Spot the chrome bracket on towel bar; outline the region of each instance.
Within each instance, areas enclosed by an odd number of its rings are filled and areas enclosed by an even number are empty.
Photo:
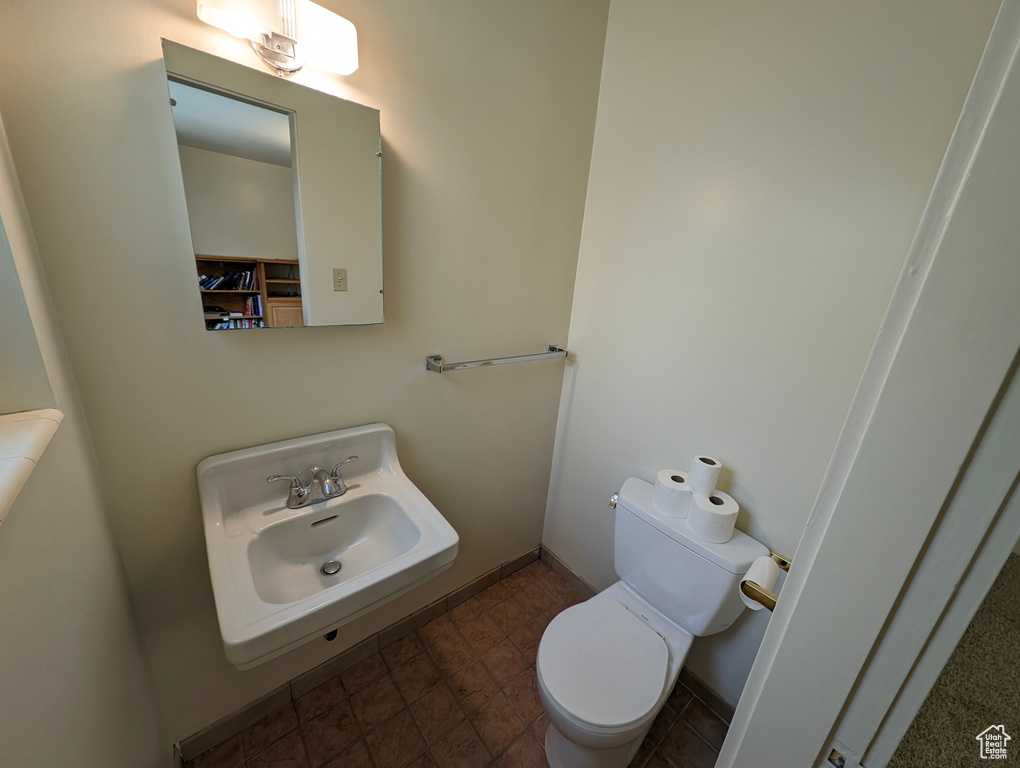
[[[778,597],[775,593],[765,589],[753,581],[745,581],[740,584],[740,588],[742,593],[749,598],[759,603],[770,611],[774,611]],[[792,560],[774,552],[770,552],[770,556],[777,564],[782,571],[788,572],[792,564]]]
[[[547,352],[529,355],[516,356],[455,363],[444,363],[441,355],[429,355],[426,359],[426,366],[427,370],[440,373],[457,370],[545,359],[565,357],[569,354],[567,350],[555,345],[549,345]]]

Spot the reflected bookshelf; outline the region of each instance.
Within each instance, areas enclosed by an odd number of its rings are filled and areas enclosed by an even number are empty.
[[[208,330],[240,329],[302,325],[301,286],[297,260],[277,260],[196,254],[196,266],[203,307],[204,320]]]

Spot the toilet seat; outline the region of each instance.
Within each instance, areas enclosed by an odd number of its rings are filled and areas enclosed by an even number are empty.
[[[615,600],[597,597],[562,612],[550,623],[543,636],[537,655],[537,667],[546,691],[559,707],[576,719],[594,729],[623,730],[643,721],[656,711],[663,694],[669,667],[669,650],[663,638],[635,616],[623,605]]]

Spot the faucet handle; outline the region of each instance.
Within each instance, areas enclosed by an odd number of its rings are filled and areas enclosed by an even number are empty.
[[[291,480],[290,489],[296,489],[301,488],[303,485],[299,477],[286,475],[274,475],[267,477],[266,482],[271,483],[283,480]]]
[[[331,473],[332,477],[336,478],[340,476],[339,475],[340,467],[345,464],[355,462],[359,460],[359,458],[357,455],[353,455],[340,462],[335,465]]]

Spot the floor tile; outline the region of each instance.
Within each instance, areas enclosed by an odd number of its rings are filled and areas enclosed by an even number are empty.
[[[388,670],[382,657],[379,653],[375,653],[342,673],[341,678],[345,691],[349,696],[363,689],[386,674]]]
[[[672,764],[686,768],[714,768],[718,755],[708,744],[682,722],[678,722],[667,735],[657,751],[662,753]]]
[[[498,643],[482,656],[482,661],[493,678],[500,687],[506,685],[528,666],[528,663],[508,638]]]
[[[380,650],[380,654],[391,671],[395,668],[402,665],[426,650],[424,645],[416,633],[412,633]]]
[[[426,752],[407,765],[406,768],[437,768],[435,761],[430,753]]]
[[[477,657],[471,647],[457,630],[440,638],[428,648],[428,652],[437,668],[444,677],[448,677],[471,662]]]
[[[480,661],[475,661],[453,675],[449,679],[450,688],[461,707],[469,714],[476,712],[492,697],[499,691],[499,687]]]
[[[679,717],[679,713],[668,703],[665,703],[656,717],[650,730],[644,741],[653,747],[658,746],[677,721]]]
[[[244,730],[242,737],[246,757],[250,757],[269,746],[298,727],[297,718],[293,704],[289,701],[284,707],[264,717],[253,725]]]
[[[367,735],[365,740],[376,768],[400,768],[426,750],[426,745],[407,710],[403,709],[393,717],[381,724]]]
[[[302,724],[301,730],[313,768],[322,764],[361,738],[363,732],[356,720],[349,701],[343,701],[330,710]]]
[[[504,633],[486,613],[461,627],[461,633],[468,642],[474,652],[479,655],[483,654],[505,637]]]
[[[514,596],[527,612],[531,616],[536,617],[554,605],[556,601],[549,594],[532,582],[528,590],[516,592]]]
[[[501,580],[515,593],[521,589],[525,585],[534,583],[533,579],[526,569],[520,569]]]
[[[644,764],[644,768],[675,768],[672,764],[668,762],[661,752],[657,751],[652,754],[650,759]]]
[[[553,605],[540,613],[535,620],[536,624],[541,627],[543,631],[557,615],[567,608],[554,603]]]
[[[364,740],[358,740],[326,764],[323,768],[374,768],[368,749]]]
[[[497,768],[549,768],[544,750],[530,733],[526,733],[512,744],[496,762]]]
[[[483,743],[492,756],[496,757],[504,751],[526,728],[525,723],[516,712],[504,694],[500,691],[475,714],[470,719]]]
[[[537,681],[537,675],[534,667],[530,667],[504,687],[504,693],[514,708],[526,723],[531,724],[544,712],[539,695]]]
[[[692,692],[680,683],[678,682],[675,686],[668,699],[667,703],[678,713],[682,712],[687,705],[694,698]]]
[[[535,620],[532,620],[510,634],[509,637],[511,641],[529,663],[534,664],[537,656],[537,650],[541,640],[545,627]]]
[[[409,707],[412,716],[427,744],[433,744],[451,731],[465,719],[465,715],[447,685],[443,684],[438,686]]]
[[[536,561],[525,568],[533,569],[528,572],[534,578],[535,582],[556,599],[558,600],[571,593],[577,594],[566,580],[546,565],[540,561]]]
[[[358,722],[366,729],[373,728],[391,717],[404,707],[404,702],[391,676],[387,675],[373,683],[367,688],[351,696],[350,703]]]
[[[471,597],[457,606],[448,613],[454,624],[459,627],[477,617],[487,610],[475,597]]]
[[[716,751],[720,750],[728,730],[727,725],[699,699],[694,698],[681,714],[680,719],[712,746]]]
[[[490,757],[485,747],[469,722],[465,721],[447,736],[431,747],[430,753],[438,768],[483,768],[488,764]]]
[[[193,768],[234,768],[243,762],[242,740],[240,734],[227,740],[198,756],[192,764]]]
[[[513,590],[510,584],[504,579],[476,595],[475,600],[482,605],[484,609],[489,610],[497,604],[507,599],[513,594]]]
[[[392,677],[404,699],[408,704],[414,702],[442,681],[442,676],[428,654],[419,654],[403,665],[393,670]]]
[[[648,763],[670,730],[677,724],[680,715],[667,701],[657,715],[649,732],[641,744],[637,753],[631,763],[629,768],[641,768]]]
[[[246,761],[246,768],[311,768],[301,737],[297,731],[293,731]]]
[[[650,759],[656,752],[657,744],[653,744],[650,738],[647,735],[639,747],[637,752],[629,764],[628,768],[643,768]]]
[[[531,611],[534,612],[547,608],[555,603],[555,599],[536,582],[533,580],[524,583],[515,591],[514,596]]]
[[[443,614],[425,625],[418,630],[418,635],[425,645],[427,647],[433,644],[440,638],[456,630],[456,626],[450,618],[448,614]]]
[[[538,742],[544,746],[546,732],[549,726],[548,716],[543,713],[535,723],[529,728],[529,732],[535,737]]]
[[[557,605],[563,608],[571,607],[585,601],[583,597],[575,591],[572,591],[557,599]]]
[[[294,701],[298,722],[304,722],[324,712],[347,698],[339,675],[321,684]]]
[[[493,607],[488,613],[504,633],[511,633],[532,619],[531,614],[516,597],[512,596]]]

